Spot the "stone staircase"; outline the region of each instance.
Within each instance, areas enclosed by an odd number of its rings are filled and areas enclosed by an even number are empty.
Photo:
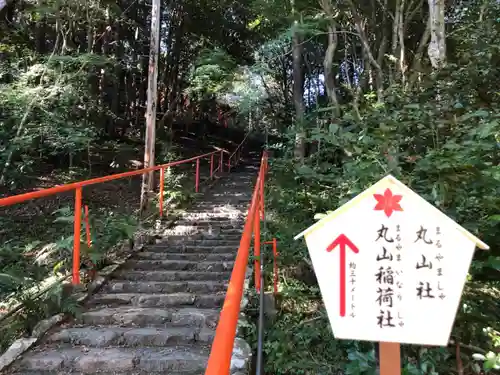
[[[162,241],[145,247],[113,274],[107,284],[89,300],[81,317],[60,327],[54,332],[47,334],[40,344],[17,360],[7,373],[18,375],[107,374],[137,375],[142,374],[169,374],[200,375],[204,373],[217,322],[239,243],[245,214],[249,204],[259,165],[255,162],[249,165],[237,167],[232,173],[220,180],[179,220],[174,228],[165,231]],[[233,368],[232,373],[238,372],[238,368]]]

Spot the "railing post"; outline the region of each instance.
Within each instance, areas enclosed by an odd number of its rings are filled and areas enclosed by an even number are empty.
[[[212,154],[210,158],[210,176],[211,180],[213,176],[213,166],[214,158],[214,154]]]
[[[254,219],[254,255],[255,259],[254,263],[255,275],[255,284],[257,292],[261,291],[260,290],[261,275],[260,264],[261,247],[260,240],[260,214],[259,210],[260,202],[257,202]],[[258,192],[258,199],[260,199],[260,195]]]
[[[164,168],[161,168],[160,171],[160,179],[159,198],[159,213],[160,217],[163,217],[163,205],[164,185]]]
[[[75,200],[74,223],[74,233],[73,256],[73,261],[72,280],[74,286],[80,284],[80,239],[81,225],[82,203],[82,187],[75,188]]]
[[[223,152],[222,150],[220,156],[219,165],[220,173],[224,172],[223,171]]]
[[[197,159],[196,162],[196,175],[195,190],[197,194],[199,190],[199,181],[200,163],[200,159]]]
[[[273,249],[274,265],[273,264],[274,272],[274,294],[275,296],[278,292],[278,285],[279,279],[278,268],[277,259],[278,255],[277,246],[277,242],[276,238],[273,238],[272,245],[273,245]]]
[[[265,215],[264,208],[265,210],[264,203],[264,175],[266,170],[264,165],[263,170],[262,177],[259,182],[260,184],[260,190],[259,194],[260,206],[259,205],[260,217],[263,221],[264,219],[264,213]]]
[[[278,255],[277,246],[277,241],[274,237],[272,241],[266,241],[262,243],[265,245],[271,244],[272,245],[273,255],[273,276],[274,294],[275,296],[278,292],[278,287],[279,277],[278,264],[277,260],[279,253]]]

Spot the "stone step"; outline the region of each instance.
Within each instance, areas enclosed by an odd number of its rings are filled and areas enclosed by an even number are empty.
[[[235,212],[198,212],[191,210],[179,214],[179,217],[183,220],[197,220],[214,222],[215,223],[219,222],[223,223],[230,222],[232,223],[237,222],[243,223],[245,217],[243,213]]]
[[[228,195],[225,190],[221,190],[221,193],[217,194],[217,196],[213,196],[213,195],[209,198],[194,204],[193,207],[207,207],[213,205],[217,206],[222,205],[238,206],[241,205],[249,205],[251,200],[251,195],[241,196]]]
[[[208,196],[204,199],[199,200],[194,202],[192,207],[205,207],[209,210],[214,209],[211,205],[218,206],[225,206],[223,205],[234,206],[242,204],[250,205],[249,204],[251,200],[251,195],[243,196],[235,196],[238,190],[243,190],[244,188],[237,186],[226,186],[222,185],[212,191],[212,195]],[[218,196],[214,196],[213,194],[218,194]]]
[[[247,181],[242,181],[238,184],[229,182],[222,183],[215,188],[211,192],[210,197],[207,197],[207,200],[215,200],[223,198],[226,199],[251,199],[252,195],[252,192],[246,192],[248,191],[243,192],[239,190],[232,191],[225,188],[232,186],[247,186]]]
[[[219,236],[195,235],[186,235],[182,236],[176,235],[168,235],[163,237],[161,242],[165,243],[174,244],[186,244],[211,245],[211,246],[232,244],[239,241],[241,239],[241,235],[236,235],[232,234],[230,235]]]
[[[193,347],[157,348],[151,347],[133,348],[60,348],[26,353],[15,370],[27,370],[32,372],[36,371],[42,374],[67,374],[72,372],[80,374],[100,374],[104,373],[113,374],[150,374],[155,372],[160,373],[191,375],[198,375],[204,372],[208,358],[209,350],[201,345]]]
[[[116,293],[96,294],[88,303],[89,306],[109,305],[107,306],[128,305],[135,307],[164,307],[187,306],[192,306],[202,308],[214,308],[221,307],[226,295],[222,292],[218,294],[204,294],[198,295],[193,293],[179,292],[181,293],[155,294]]]
[[[204,201],[201,203],[194,204],[191,208],[192,211],[211,212],[218,212],[226,210],[226,212],[234,212],[234,211],[243,213],[246,208],[247,210],[250,203],[250,200],[246,201],[237,202],[221,201]]]
[[[220,311],[211,309],[198,309],[190,307],[186,308],[152,308],[124,306],[110,308],[110,307],[99,308],[83,312],[76,322],[88,325],[116,325],[128,327],[140,326],[143,327],[149,327],[153,326],[160,327],[181,327],[186,326],[207,327],[215,330]]]
[[[233,229],[241,229],[245,225],[241,222],[234,222],[229,220],[225,221],[213,221],[203,220],[191,219],[189,220],[179,220],[175,222],[175,226],[192,226],[205,229],[211,227],[220,229],[225,232],[225,231]]]
[[[201,234],[208,238],[215,239],[219,239],[223,240],[227,233],[234,235],[237,237],[241,237],[241,231],[234,229],[222,230],[219,228],[205,228],[193,226],[180,226],[171,228],[163,232],[164,235],[186,236],[190,236],[198,234]]]
[[[142,271],[120,270],[115,274],[115,278],[118,279],[134,281],[189,281],[228,281],[230,277],[231,272],[209,272],[211,271],[204,272],[182,271]]]
[[[231,253],[213,253],[215,254],[207,253],[185,253],[163,252],[150,252],[146,251],[137,253],[136,256],[137,258],[151,260],[166,260],[193,261],[234,261],[236,254],[236,249]]]
[[[236,252],[239,247],[239,241],[234,241],[229,244],[225,244],[219,245],[216,244],[212,246],[203,242],[199,245],[195,242],[187,242],[183,245],[163,243],[159,243],[151,246],[147,246],[145,250],[150,253],[185,253],[208,254],[224,254]]]
[[[192,225],[176,225],[175,227],[168,229],[167,234],[169,233],[173,235],[187,235],[185,236],[200,235],[209,238],[220,238],[222,239],[228,235],[233,235],[236,237],[240,236],[243,230],[244,229],[239,229],[214,227],[207,227]]]
[[[240,178],[239,180],[235,181],[224,181],[214,187],[213,191],[220,191],[222,187],[223,188],[227,188],[227,191],[230,192],[234,191],[239,192],[244,191],[248,189],[249,185],[254,185],[256,181],[256,177],[252,176],[251,178]],[[243,193],[247,196],[251,196],[251,194],[249,193]]]
[[[202,219],[198,217],[194,216],[192,211],[187,211],[179,216],[179,220],[184,220],[188,222],[197,220],[202,223],[211,224],[215,225],[218,224],[222,225],[229,224],[240,224],[243,220],[243,215],[237,213],[222,215],[215,215],[218,213],[211,213],[215,216],[211,217],[206,217]]]
[[[236,207],[230,204],[217,204],[212,206],[199,203],[198,204],[191,206],[189,212],[185,213],[197,216],[200,215],[207,215],[215,217],[235,218],[242,217],[247,214],[248,205],[244,207]]]
[[[126,281],[121,281],[113,280],[106,285],[103,290],[108,293],[176,293],[180,292],[201,293],[208,293],[223,292],[227,290],[228,283],[224,282],[202,281],[192,281],[150,282],[140,281],[136,282]]]
[[[237,221],[241,228],[244,226],[244,217],[240,214],[237,216],[233,215],[229,217],[227,213],[211,212],[213,213],[199,212],[190,212],[183,215],[179,215],[177,220],[182,220],[181,222],[185,220],[187,222],[196,222],[196,220],[205,221],[214,221],[214,225],[218,225],[214,219],[224,219],[224,222],[222,222],[222,226],[226,224],[226,222],[232,225]]]
[[[130,260],[124,264],[123,269],[144,270],[153,270],[157,271],[161,270],[178,271],[202,271],[223,272],[232,270],[234,262],[228,261],[193,261],[171,260]]]
[[[190,235],[170,235],[164,237],[164,241],[171,243],[183,243],[191,241],[196,242],[203,242],[207,241],[213,244],[217,242],[221,242],[221,243],[238,241],[242,237],[237,234],[226,234],[223,236],[218,236],[210,235],[207,233],[197,233]]]
[[[211,210],[205,211],[190,209],[190,211],[182,213],[179,217],[188,220],[200,219],[207,220],[238,220],[243,222],[245,217],[246,212],[241,212],[237,210],[225,211],[226,210],[216,211]]]
[[[186,219],[180,218],[175,222],[174,227],[191,227],[196,226],[205,231],[206,231],[210,228],[217,228],[226,231],[230,231],[236,229],[241,229],[244,224],[242,221],[230,220],[221,221],[201,220],[194,218]]]
[[[194,327],[176,327],[164,328],[148,327],[136,328],[114,327],[74,327],[60,330],[47,338],[46,342],[51,343],[64,343],[74,345],[81,345],[89,347],[126,346],[127,347],[139,347],[143,346],[152,347],[164,347],[174,345],[182,345],[195,343],[199,342],[204,343],[210,343],[213,339],[215,331],[206,327],[192,326]]]

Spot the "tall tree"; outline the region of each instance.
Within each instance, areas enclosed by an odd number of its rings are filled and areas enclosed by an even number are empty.
[[[320,5],[328,20],[328,24],[327,28],[328,32],[328,46],[326,50],[323,64],[326,89],[327,95],[333,107],[333,113],[336,117],[340,117],[340,108],[337,96],[336,90],[334,68],[333,63],[338,44],[338,40],[336,16],[332,0],[320,0]]]
[[[300,16],[296,10],[295,5],[295,0],[291,0],[293,21],[292,30],[292,45],[293,67],[293,99],[295,110],[296,123],[298,127],[296,134],[295,145],[295,157],[302,162],[304,161],[305,153],[305,142],[304,115],[305,110],[304,101],[304,76],[302,34],[299,22]]]
[[[430,35],[431,39],[428,48],[428,53],[432,66],[437,69],[442,67],[446,62],[446,50],[445,27],[445,4],[444,0],[428,0],[429,8]]]
[[[153,0],[151,16],[151,27],[150,50],[148,77],[147,102],[146,115],[145,149],[144,154],[144,167],[147,168],[154,166],[155,162],[156,109],[157,99],[158,56],[159,50],[160,18],[160,0]],[[153,190],[154,178],[154,172],[150,172],[143,175],[141,198],[141,210],[144,210],[148,202],[148,193]]]

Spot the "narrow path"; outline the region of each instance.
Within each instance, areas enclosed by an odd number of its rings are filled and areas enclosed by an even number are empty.
[[[239,167],[210,190],[186,213],[173,229],[165,230],[165,239],[154,245],[147,246],[116,272],[108,283],[86,304],[85,311],[77,321],[63,326],[43,340],[41,344],[18,360],[10,370],[10,374],[22,375],[103,374],[167,374],[200,375],[204,373],[218,318],[240,239],[244,216],[248,207],[258,168],[256,163],[243,167]]]

